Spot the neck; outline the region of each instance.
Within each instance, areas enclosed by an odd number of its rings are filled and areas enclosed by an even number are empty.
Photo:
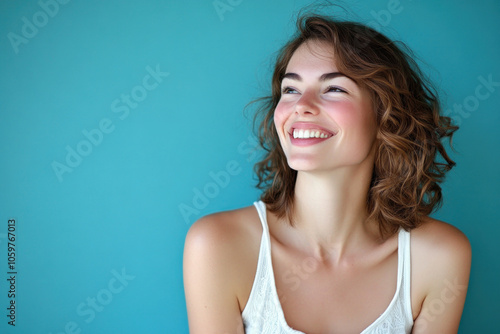
[[[367,221],[367,199],[372,173],[372,168],[342,168],[328,173],[316,172],[312,173],[304,172],[298,172],[295,188],[294,207],[293,215],[297,235],[301,236],[299,243],[315,256],[321,258],[327,257],[339,260],[344,256],[360,249],[360,245],[368,245],[367,241],[376,241],[377,231]]]

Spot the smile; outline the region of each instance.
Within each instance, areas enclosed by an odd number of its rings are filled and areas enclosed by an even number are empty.
[[[290,140],[292,145],[297,146],[309,146],[318,144],[327,140],[337,134],[320,126],[311,123],[301,122],[294,123],[289,131]]]
[[[295,138],[305,139],[314,138],[320,138],[325,139],[330,137],[333,136],[333,135],[322,130],[318,129],[293,129],[292,137]]]

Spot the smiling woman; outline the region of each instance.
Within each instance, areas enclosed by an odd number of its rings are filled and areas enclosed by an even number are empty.
[[[369,92],[358,87],[354,81],[338,71],[328,43],[320,41],[311,40],[303,43],[294,53],[289,62],[282,81],[281,97],[274,111],[274,123],[281,145],[291,169],[296,171],[325,170],[341,167],[341,165],[359,164],[371,152],[371,160],[367,163],[373,166],[376,134],[376,118],[372,109]]]
[[[440,181],[455,164],[448,156],[441,141],[457,130],[448,117],[441,116],[437,95],[408,52],[375,30],[357,23],[334,20],[323,16],[310,15],[299,18],[297,35],[282,48],[276,63],[272,81],[272,92],[255,120],[260,120],[259,139],[265,152],[263,160],[255,166],[263,196],[254,206],[204,217],[194,224],[187,235],[184,257],[184,276],[190,333],[456,333],[464,304],[470,269],[470,245],[465,235],[452,225],[427,217],[441,201]]]

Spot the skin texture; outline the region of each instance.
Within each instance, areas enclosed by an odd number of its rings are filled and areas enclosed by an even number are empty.
[[[373,168],[377,139],[376,122],[369,95],[350,79],[344,76],[321,80],[322,75],[338,71],[328,45],[318,42],[307,42],[295,52],[287,68],[287,73],[294,73],[283,80],[283,95],[275,111],[275,125],[290,167],[298,171],[294,203],[294,227],[267,212],[271,241],[271,249],[275,282],[288,325],[305,333],[359,333],[372,323],[387,308],[396,290],[397,266],[397,234],[382,240],[375,224],[367,222],[366,199]],[[190,333],[244,333],[241,314],[248,300],[256,272],[262,229],[255,207],[214,214],[201,219],[192,226],[186,238],[184,258],[184,278]],[[468,240],[458,229],[446,223],[425,217],[423,224],[411,232],[411,300],[415,333],[456,333],[464,304],[470,269],[471,250]],[[303,127],[320,128],[335,135],[312,145],[293,145],[292,130],[297,121]]]

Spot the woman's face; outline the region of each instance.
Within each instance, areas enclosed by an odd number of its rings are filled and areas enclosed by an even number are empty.
[[[293,55],[289,63],[281,86],[282,94],[274,114],[274,123],[290,167],[298,171],[324,171],[363,164],[372,167],[377,134],[376,116],[372,109],[372,103],[368,92],[337,70],[331,48],[325,42],[309,41],[300,46]]]

